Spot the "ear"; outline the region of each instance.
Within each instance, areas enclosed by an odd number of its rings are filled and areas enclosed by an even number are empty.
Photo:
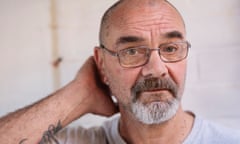
[[[98,69],[99,73],[101,77],[101,79],[107,86],[108,84],[108,80],[105,74],[105,68],[104,57],[103,52],[100,47],[97,47],[97,45],[94,49],[94,59]]]

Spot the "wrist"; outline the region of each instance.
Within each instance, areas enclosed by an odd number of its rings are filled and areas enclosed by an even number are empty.
[[[61,97],[62,97],[66,114],[64,120],[63,118],[63,123],[66,124],[68,124],[73,121],[77,119],[83,115],[87,113],[89,113],[88,105],[86,100],[87,98],[87,94],[84,89],[82,84],[75,80],[72,81],[58,92],[60,96]]]

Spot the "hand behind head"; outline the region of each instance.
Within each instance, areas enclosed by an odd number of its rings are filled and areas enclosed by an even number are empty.
[[[101,81],[100,75],[93,57],[91,55],[83,65],[79,71],[74,81],[80,85],[79,92],[80,93],[84,103],[86,109],[86,113],[92,113],[101,115],[106,116],[110,116],[118,112],[118,108],[114,102],[113,101],[111,97],[110,91],[108,86]]]

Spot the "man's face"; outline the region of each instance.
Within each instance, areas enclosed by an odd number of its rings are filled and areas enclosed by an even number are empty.
[[[132,114],[140,121],[147,124],[152,124],[161,123],[168,120],[174,116],[179,108],[180,102],[184,87],[186,68],[186,61],[185,59],[181,61],[173,63],[168,63],[161,61],[158,51],[152,51],[149,60],[145,65],[133,68],[125,68],[120,65],[118,58],[104,53],[104,67],[105,75],[113,95],[117,98],[122,113]],[[112,14],[108,31],[108,35],[105,39],[105,46],[109,49],[116,52],[131,47],[146,46],[150,48],[159,48],[160,45],[167,43],[185,41],[185,30],[183,22],[181,18],[175,10],[174,8],[170,7],[167,3],[163,2],[153,5],[155,4],[138,3],[138,5],[134,4],[134,0],[125,5],[123,4],[116,9]]]

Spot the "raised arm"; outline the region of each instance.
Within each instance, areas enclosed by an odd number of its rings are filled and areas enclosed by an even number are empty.
[[[38,143],[45,138],[59,131],[63,127],[67,125],[76,119],[87,113],[92,113],[102,115],[109,116],[117,112],[117,108],[116,107],[110,98],[108,89],[100,80],[95,62],[92,56],[85,63],[77,74],[76,78],[67,85],[49,96],[31,105],[16,111],[5,116],[0,119],[0,135],[1,143],[3,142],[7,144],[27,143],[32,144]]]

